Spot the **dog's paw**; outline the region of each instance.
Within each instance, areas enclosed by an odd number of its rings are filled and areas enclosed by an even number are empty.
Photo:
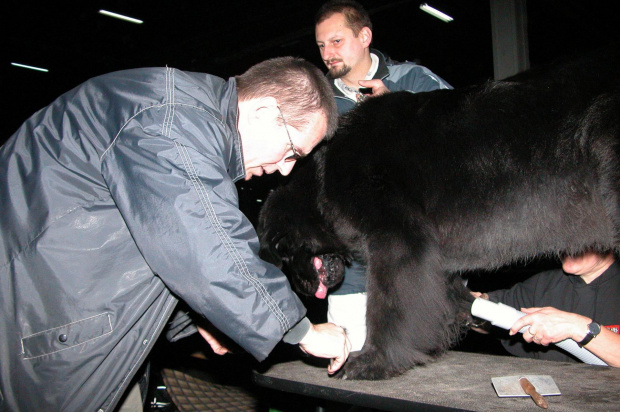
[[[343,368],[344,370],[339,371],[341,379],[360,380],[381,380],[388,379],[401,374],[402,372],[401,368],[395,368],[387,362],[382,354],[375,351],[365,350],[358,355],[349,359]]]

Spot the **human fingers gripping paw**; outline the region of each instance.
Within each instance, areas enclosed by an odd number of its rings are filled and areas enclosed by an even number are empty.
[[[312,325],[309,331],[300,343],[300,347],[308,353],[318,357],[329,358],[334,358],[346,353],[348,339],[343,329],[333,324],[327,323],[326,324]]]
[[[300,348],[305,352],[313,356],[331,359],[328,368],[328,374],[333,374],[340,370],[348,358],[352,346],[343,328],[327,322],[326,324],[312,325],[308,333],[300,343]]]
[[[328,374],[332,375],[339,371],[343,367],[347,360],[350,354],[351,348],[351,344],[348,338],[345,337],[346,339],[342,355],[331,359],[329,368],[328,369]]]

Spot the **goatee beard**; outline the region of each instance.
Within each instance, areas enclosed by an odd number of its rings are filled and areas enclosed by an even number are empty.
[[[348,74],[352,69],[350,66],[344,65],[343,64],[342,68],[338,69],[333,68],[329,70],[329,74],[331,78],[336,79],[340,78]]]

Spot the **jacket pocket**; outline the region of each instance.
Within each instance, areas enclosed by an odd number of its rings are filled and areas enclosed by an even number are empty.
[[[111,321],[109,313],[104,313],[50,329],[22,338],[22,347],[24,359],[30,359],[57,352],[77,346],[111,333],[112,329]]]

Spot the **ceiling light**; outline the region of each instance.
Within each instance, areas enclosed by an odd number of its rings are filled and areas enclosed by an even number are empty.
[[[17,63],[12,63],[10,64],[17,67],[24,68],[39,71],[44,72],[48,72],[48,69],[31,66]]]
[[[138,24],[142,24],[143,22],[144,21],[140,20],[126,16],[108,11],[104,10],[99,10],[99,13],[104,15],[122,20]]]
[[[449,22],[454,21],[452,17],[434,8],[425,3],[420,5],[420,9],[445,22]]]

